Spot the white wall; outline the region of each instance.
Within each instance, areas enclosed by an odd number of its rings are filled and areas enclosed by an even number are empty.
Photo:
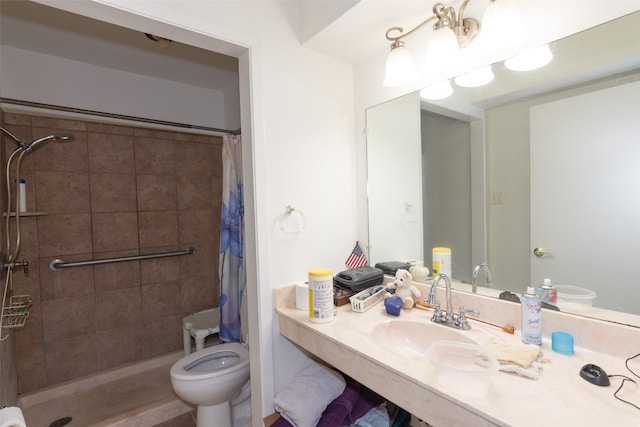
[[[274,394],[296,371],[304,356],[278,334],[277,317],[274,311],[273,289],[306,277],[308,269],[325,265],[339,272],[356,239],[357,210],[356,204],[354,132],[353,77],[351,66],[301,47],[280,6],[275,2],[205,2],[194,1],[134,2],[124,0],[59,2],[42,0],[38,2],[150,33],[160,33],[174,40],[240,57],[242,126],[243,142],[247,148],[244,157],[246,194],[249,199],[246,204],[248,256],[248,294],[250,317],[251,369],[254,413],[271,414]],[[307,223],[305,231],[297,235],[281,235],[276,225],[278,217],[284,210],[286,204],[304,211]]]

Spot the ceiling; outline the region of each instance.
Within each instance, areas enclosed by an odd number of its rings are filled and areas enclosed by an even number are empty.
[[[159,43],[152,41],[143,33],[85,17],[40,4],[27,1],[12,1],[0,0],[0,36],[2,44],[49,55],[139,74],[215,90],[221,90],[238,85],[238,64],[236,58],[172,41],[166,49]]]

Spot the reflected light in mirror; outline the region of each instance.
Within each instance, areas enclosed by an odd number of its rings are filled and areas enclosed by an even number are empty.
[[[494,48],[498,46],[502,47],[514,45],[525,39],[525,32],[520,13],[517,6],[513,0],[492,0],[483,15],[482,24],[482,30],[478,39],[482,43]]]
[[[455,66],[461,61],[461,56],[457,38],[453,30],[449,26],[444,26],[434,30],[431,34],[426,49],[426,53],[425,68],[430,70],[448,68]]]
[[[440,83],[424,88],[420,92],[420,97],[426,100],[434,100],[443,99],[449,96],[453,93],[453,89],[451,85],[449,79]]]
[[[492,70],[490,65],[477,69],[456,77],[455,82],[458,86],[467,87],[477,87],[485,85],[491,82],[494,78],[494,74]]]
[[[417,72],[410,54],[404,46],[404,42],[398,40],[392,44],[391,49],[386,64],[385,78],[382,84],[387,87],[394,87],[412,83],[416,81],[418,77]]]
[[[536,48],[524,51],[512,57],[505,60],[505,66],[509,69],[515,71],[528,71],[540,68],[551,62],[553,55],[548,44]]]

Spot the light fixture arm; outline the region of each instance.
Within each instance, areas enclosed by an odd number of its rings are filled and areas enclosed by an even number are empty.
[[[480,22],[473,18],[465,18],[464,15],[467,5],[472,0],[465,0],[461,6],[457,15],[455,8],[451,6],[445,7],[441,2],[435,3],[432,9],[433,15],[428,18],[409,31],[405,33],[403,28],[398,26],[391,27],[386,31],[385,36],[388,40],[393,42],[392,48],[398,46],[401,39],[410,35],[422,28],[428,23],[432,21],[437,20],[433,27],[436,29],[444,27],[450,27],[455,33],[458,39],[459,44],[462,48],[467,45],[478,35],[480,28]],[[396,37],[391,36],[391,32],[400,32]]]
[[[418,30],[428,23],[436,19],[436,16],[431,16],[406,33],[403,33],[403,27],[395,26],[388,29],[385,34],[386,38],[390,41],[397,42],[403,38],[410,35]],[[390,34],[393,31],[397,31],[402,33],[396,37],[391,37]]]

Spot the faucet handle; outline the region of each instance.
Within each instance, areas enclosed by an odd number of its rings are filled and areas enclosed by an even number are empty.
[[[460,306],[459,310],[460,314],[468,313],[473,315],[478,316],[480,315],[480,311],[476,309],[470,308],[465,308],[464,306]]]
[[[458,328],[465,330],[471,329],[471,327],[467,319],[466,314],[466,313],[470,313],[476,315],[476,316],[480,314],[479,310],[473,309],[465,309],[465,307],[464,306],[460,306],[459,310],[459,314],[457,318],[456,325],[457,323]]]
[[[434,306],[434,312],[431,320],[434,322],[442,322],[444,316],[443,315],[440,303],[440,301],[435,301]]]

